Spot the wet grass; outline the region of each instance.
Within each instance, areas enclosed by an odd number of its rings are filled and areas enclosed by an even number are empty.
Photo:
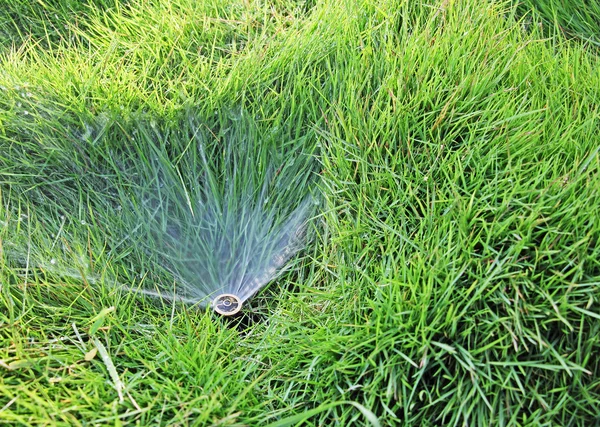
[[[0,76],[0,421],[10,425],[138,424],[143,425],[365,425],[395,425],[594,425],[600,412],[598,362],[600,318],[599,126],[600,74],[595,49],[559,31],[547,32],[534,13],[522,19],[518,7],[495,2],[301,2],[249,3],[233,1],[170,0],[91,5],[84,25],[69,23],[64,37],[43,37],[52,17],[41,16],[3,35]],[[133,240],[118,241],[125,220],[113,212],[126,189],[114,166],[123,154],[148,147],[139,134],[152,121],[176,145],[187,140],[180,131],[189,111],[209,129],[220,129],[223,118],[245,111],[256,125],[257,141],[301,141],[317,155],[323,208],[315,220],[315,237],[291,269],[254,298],[242,317],[226,320],[194,307],[141,297],[119,287],[174,283]],[[29,13],[23,2],[12,1],[11,8]],[[135,176],[136,161],[128,162],[128,175]],[[149,167],[140,157],[140,172]]]

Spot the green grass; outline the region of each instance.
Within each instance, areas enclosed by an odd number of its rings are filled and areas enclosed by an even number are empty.
[[[521,10],[526,13],[532,11],[544,21],[537,24],[542,25],[546,24],[549,33],[557,31],[568,38],[579,40],[597,49],[600,45],[600,36],[598,33],[598,27],[600,24],[600,2],[594,0],[579,2],[573,2],[566,0],[521,0]]]
[[[9,425],[372,425],[375,417],[381,425],[596,425],[600,411],[600,222],[598,215],[600,200],[600,65],[593,43],[581,43],[554,25],[573,21],[553,2],[535,2],[556,11],[552,20],[515,4],[472,0],[428,2],[371,1],[269,2],[171,0],[79,3],[65,0],[34,3],[10,0],[0,14],[2,25],[0,62],[0,422]],[[125,154],[148,151],[147,140],[137,137],[151,122],[177,146],[189,140],[182,128],[190,111],[209,129],[220,129],[222,119],[242,111],[255,122],[256,141],[301,141],[318,160],[322,209],[315,218],[315,237],[291,269],[254,298],[241,319],[227,320],[197,308],[142,297],[118,287],[174,283],[133,239],[116,244],[129,224],[124,216],[111,215],[121,198],[152,163]]]

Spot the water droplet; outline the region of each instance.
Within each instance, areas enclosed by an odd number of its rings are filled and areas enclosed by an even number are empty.
[[[52,258],[54,259],[51,259],[50,263],[54,265],[55,263],[56,265],[56,259]]]
[[[86,225],[86,222],[83,220],[81,220],[81,225]]]

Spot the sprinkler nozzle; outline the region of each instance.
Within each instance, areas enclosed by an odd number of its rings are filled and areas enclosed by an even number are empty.
[[[226,316],[231,316],[238,313],[242,307],[242,303],[240,299],[236,295],[230,294],[222,294],[213,299],[212,306],[214,311],[221,315]]]

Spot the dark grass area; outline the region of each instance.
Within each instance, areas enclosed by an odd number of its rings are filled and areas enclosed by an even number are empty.
[[[86,27],[86,23],[90,16],[105,12],[114,8],[121,8],[126,7],[128,1],[118,0],[51,0],[43,1],[13,0],[4,2],[0,11],[0,47],[7,49],[11,47],[19,47],[26,43],[33,43],[44,49],[51,49],[61,44],[71,45],[79,43],[81,39],[72,30],[76,28]]]
[[[533,13],[534,19],[541,21],[546,27],[546,33],[551,36],[553,33],[557,33],[564,37],[582,42],[597,53],[600,46],[600,34],[598,30],[600,26],[600,3],[595,0],[579,1],[557,0],[524,0],[519,2],[519,11],[524,14],[529,14]]]

